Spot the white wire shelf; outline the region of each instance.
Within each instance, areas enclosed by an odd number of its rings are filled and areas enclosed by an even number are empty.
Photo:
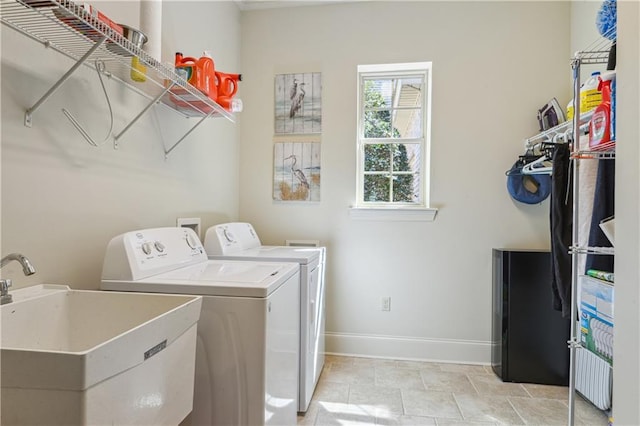
[[[615,255],[615,251],[613,247],[590,247],[574,246],[570,246],[570,253],[577,254],[583,254],[604,255]]]
[[[615,159],[615,153],[616,141],[610,141],[599,145],[589,150],[580,150],[576,151],[571,154],[571,158],[576,159],[589,159],[602,160]]]
[[[50,90],[28,110],[25,116],[25,125],[32,126],[32,116],[39,106],[63,84],[80,65],[85,65],[122,84],[151,101],[149,105],[124,128],[119,134],[115,135],[114,145],[117,146],[117,139],[154,104],[161,104],[178,112],[187,117],[199,117],[203,119],[213,116],[223,117],[234,122],[235,116],[223,108],[205,94],[188,83],[174,72],[173,66],[163,64],[132,43],[100,19],[91,15],[84,7],[69,0],[0,0],[0,20],[3,24],[76,62],[67,73],[58,80]],[[132,69],[132,57],[138,57],[141,63],[146,66],[146,77],[144,82],[133,81],[130,77]],[[165,153],[169,153],[192,131],[202,122],[200,121]]]
[[[573,140],[573,120],[569,120],[543,131],[529,138],[525,139],[525,149],[532,148],[535,144],[543,142],[554,143],[567,143],[569,139]],[[594,111],[592,110],[580,115],[580,128],[581,132],[586,132],[590,121]]]
[[[599,38],[584,50],[575,52],[574,56],[571,61],[574,64],[604,64],[608,63],[610,51],[613,42],[609,39],[605,37]],[[525,140],[525,148],[528,149],[541,142],[560,143],[567,143],[569,138],[573,138],[573,120],[568,120],[552,128],[543,131]],[[580,132],[585,133],[594,111],[592,110],[585,113],[580,113]],[[610,31],[615,33],[615,27]]]

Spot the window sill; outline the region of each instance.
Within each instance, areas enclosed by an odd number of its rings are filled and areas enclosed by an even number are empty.
[[[391,221],[410,221],[433,222],[439,209],[433,208],[413,208],[391,207],[350,207],[350,218],[357,220],[368,220]]]

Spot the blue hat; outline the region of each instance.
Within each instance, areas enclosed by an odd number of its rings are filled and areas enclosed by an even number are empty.
[[[522,160],[518,160],[507,173],[507,189],[512,198],[520,202],[528,204],[538,204],[545,200],[549,195],[551,191],[551,176],[547,174],[523,174],[522,171],[524,164]]]

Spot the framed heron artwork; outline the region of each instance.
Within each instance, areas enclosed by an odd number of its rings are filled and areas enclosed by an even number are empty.
[[[320,201],[320,178],[321,174],[320,159],[320,142],[275,142],[274,147],[274,170],[273,199],[277,201],[305,201],[316,202]]]
[[[275,105],[274,112],[275,134],[300,134],[321,133],[322,127],[322,111],[321,94],[322,90],[321,73],[299,73],[297,74],[279,74],[275,76]]]

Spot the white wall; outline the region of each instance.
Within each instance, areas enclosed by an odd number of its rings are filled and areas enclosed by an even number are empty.
[[[327,295],[327,351],[382,356],[486,362],[490,360],[491,319],[491,248],[496,247],[548,248],[548,200],[534,207],[514,202],[506,192],[504,173],[524,150],[523,139],[537,132],[536,111],[555,95],[565,105],[570,96],[568,60],[570,5],[564,2],[369,2],[242,12],[243,97],[246,107],[242,115],[240,165],[240,218],[254,224],[265,243],[281,244],[285,238],[316,238],[328,246]],[[361,221],[350,219],[349,210],[355,194],[356,68],[359,64],[422,61],[433,61],[432,181],[431,202],[440,211],[434,223]],[[278,204],[271,200],[274,74],[313,71],[323,72],[322,202],[314,204]],[[391,312],[380,312],[380,297],[391,296]]]
[[[199,127],[165,159],[162,143],[169,147],[196,122],[159,106],[140,120],[122,137],[120,149],[114,150],[110,142],[97,149],[88,145],[62,114],[61,107],[70,110],[95,138],[102,141],[109,127],[108,110],[95,72],[83,67],[35,113],[33,128],[23,126],[24,112],[72,65],[72,61],[54,52],[2,25],[2,204],[2,254],[19,251],[29,257],[38,272],[27,279],[15,262],[2,269],[2,277],[14,278],[14,286],[19,287],[40,283],[62,283],[77,288],[98,288],[104,250],[110,238],[122,232],[148,227],[175,226],[177,217],[201,217],[203,227],[236,218],[238,213],[237,144],[237,125],[223,119],[209,119]],[[181,2],[164,2],[163,16],[163,61],[173,63],[173,53],[178,49],[190,56],[200,56],[204,49],[211,49],[218,68],[231,72],[239,69],[239,11],[233,2]],[[115,115],[114,132],[119,132],[146,104],[147,100],[112,81],[106,81]],[[138,27],[139,2],[92,2],[114,20]]]
[[[618,3],[617,103],[616,194],[616,255],[615,314],[613,414],[616,425],[636,425],[640,424],[640,325],[640,152],[638,141],[640,141],[640,106],[638,101],[640,94],[640,8],[639,2],[623,1]]]

